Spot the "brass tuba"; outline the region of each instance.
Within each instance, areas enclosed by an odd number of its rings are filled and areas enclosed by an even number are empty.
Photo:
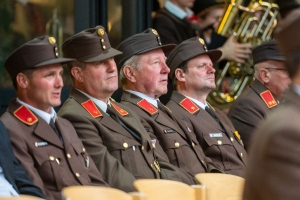
[[[246,0],[231,0],[226,3],[226,9],[220,22],[217,33],[226,37],[235,34],[236,36],[236,41],[240,43],[250,43],[254,47],[265,41],[272,39],[272,34],[278,23],[279,17],[279,9],[277,4],[268,2],[251,0],[249,4],[244,6]],[[216,74],[216,87],[210,94],[208,99],[210,103],[218,107],[228,108],[231,104],[240,94],[245,88],[248,85],[254,80],[254,71],[252,59],[251,57],[243,64],[231,61],[228,61],[225,65],[223,69],[217,69]]]

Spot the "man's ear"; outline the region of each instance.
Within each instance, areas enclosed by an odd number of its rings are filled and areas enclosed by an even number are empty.
[[[27,76],[26,75],[22,73],[18,73],[16,77],[16,81],[18,86],[19,87],[24,89],[27,88],[28,84],[29,84],[29,80]]]
[[[126,78],[131,82],[135,83],[136,81],[136,69],[133,68],[129,66],[124,66],[123,68],[123,72]]]
[[[174,74],[178,81],[183,82],[185,82],[185,74],[182,69],[178,68],[177,68],[174,73]]]
[[[259,74],[260,78],[263,82],[264,83],[269,83],[271,74],[270,75],[270,71],[267,69],[263,68],[259,70]]]
[[[73,67],[72,66],[71,73],[75,80],[79,82],[83,82],[82,73],[83,75],[82,70],[82,69],[78,67]]]

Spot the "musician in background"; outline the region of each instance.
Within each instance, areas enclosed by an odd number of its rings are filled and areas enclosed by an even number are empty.
[[[198,25],[202,31],[201,37],[204,39],[207,46],[209,50],[214,49],[218,49],[222,51],[222,56],[219,61],[226,60],[238,62],[243,63],[248,59],[251,52],[251,45],[246,43],[242,44],[235,42],[235,36],[233,35],[227,38],[216,33],[217,29],[219,26],[220,19],[224,12],[224,8],[225,4],[224,0],[196,0],[194,4],[193,11],[197,15],[198,19]]]

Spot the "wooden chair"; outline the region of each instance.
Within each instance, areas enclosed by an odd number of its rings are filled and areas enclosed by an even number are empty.
[[[242,198],[245,180],[244,178],[237,176],[228,174],[214,173],[200,173],[195,176],[197,181],[201,184],[205,185],[208,187],[207,194],[207,200],[241,200]]]
[[[186,184],[180,182],[168,180],[158,179],[141,179],[134,181],[134,187],[140,192],[144,193],[147,200],[201,200],[205,200],[206,190],[206,188],[200,185],[190,186]]]
[[[127,193],[123,191],[114,188],[95,186],[71,186],[63,188],[62,193],[61,191],[63,200],[143,200],[145,199],[143,194],[137,193]]]
[[[43,199],[38,197],[26,195],[21,195],[18,197],[0,197],[0,200],[43,200]]]

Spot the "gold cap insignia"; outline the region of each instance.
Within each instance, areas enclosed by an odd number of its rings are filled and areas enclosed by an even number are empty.
[[[56,39],[53,37],[49,37],[48,40],[51,45],[55,45],[56,43]]]
[[[101,37],[104,36],[105,32],[104,29],[100,28],[97,30],[97,34]]]
[[[205,43],[203,39],[201,38],[199,38],[199,42],[204,45],[205,45]]]
[[[154,35],[158,35],[157,31],[154,29],[152,29],[152,31]]]

